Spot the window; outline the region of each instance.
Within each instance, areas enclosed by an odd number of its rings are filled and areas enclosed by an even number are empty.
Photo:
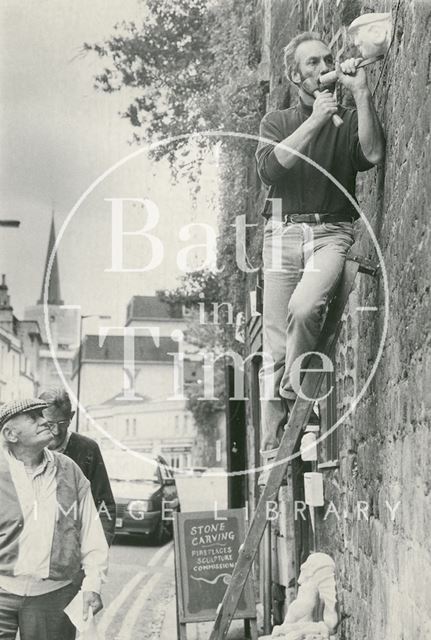
[[[136,418],[133,418],[132,427],[132,435],[135,436],[137,435],[136,422]]]
[[[129,425],[129,421],[128,417],[125,421],[126,429],[126,434],[127,436],[130,435]]]
[[[178,435],[179,433],[179,416],[177,415],[175,415],[175,434]]]

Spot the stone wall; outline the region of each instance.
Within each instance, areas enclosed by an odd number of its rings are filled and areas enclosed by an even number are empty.
[[[357,292],[350,301],[348,316],[340,342],[340,355],[350,349],[351,358],[339,358],[338,376],[342,391],[339,395],[340,414],[361,390],[379,355],[379,344],[387,322],[387,334],[382,355],[372,382],[351,418],[341,428],[340,469],[327,475],[326,498],[337,506],[340,522],[333,513],[320,526],[320,548],[333,553],[339,570],[341,610],[344,617],[340,638],[427,638],[431,632],[430,596],[431,590],[431,546],[428,533],[430,506],[430,464],[431,438],[429,428],[431,351],[429,341],[429,275],[431,271],[429,207],[431,194],[429,177],[430,155],[430,113],[431,107],[429,79],[431,2],[400,1],[392,7],[395,22],[393,43],[386,61],[370,72],[370,86],[376,89],[376,100],[387,138],[386,165],[365,175],[359,186],[361,207],[372,227],[381,250],[387,277],[389,308],[385,310],[385,287],[383,273],[377,279],[361,276]],[[362,222],[357,243],[360,254],[376,259],[377,255],[369,234]],[[370,7],[377,11],[390,10],[389,3],[376,2]],[[375,311],[358,311],[358,305],[379,308]]]
[[[313,3],[313,8],[321,7],[316,24],[330,39],[362,11],[392,11],[394,19],[394,38],[387,59],[367,71],[387,138],[386,164],[361,177],[358,187],[360,205],[370,224],[382,253],[384,266],[378,278],[361,275],[346,314],[338,352],[337,389],[339,415],[350,408],[366,382],[378,357],[382,334],[387,331],[383,351],[374,375],[359,403],[340,428],[339,468],[325,470],[325,506],[318,514],[318,550],[329,552],[336,560],[340,608],[343,620],[339,632],[340,640],[431,638],[431,539],[429,532],[431,505],[431,434],[430,430],[431,370],[429,276],[431,272],[430,241],[431,180],[430,173],[431,2],[415,0],[384,1],[327,0]],[[305,11],[312,3],[292,0],[275,0],[269,4],[271,13],[269,109],[287,106],[291,98],[282,75],[281,47],[304,25],[308,27],[317,14],[310,16]],[[375,260],[379,257],[364,223],[358,223],[357,253]],[[390,307],[385,310],[385,270]],[[358,307],[377,307],[376,311],[358,310]]]

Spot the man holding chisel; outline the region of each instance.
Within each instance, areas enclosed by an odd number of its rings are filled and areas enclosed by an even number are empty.
[[[292,107],[267,113],[261,122],[260,140],[256,154],[258,171],[263,182],[271,187],[264,215],[267,219],[264,235],[263,257],[264,271],[263,350],[273,360],[274,366],[265,361],[260,373],[263,435],[262,449],[267,452],[278,447],[281,431],[288,419],[288,410],[293,406],[298,390],[292,375],[292,368],[301,368],[301,356],[315,349],[327,305],[333,294],[343,270],[346,255],[353,242],[353,223],[359,216],[345,193],[324,173],[331,174],[354,199],[356,172],[368,170],[383,160],[385,145],[383,131],[373,104],[364,69],[358,67],[359,60],[351,59],[336,65],[337,80],[352,93],[357,109],[351,109],[338,105],[334,93],[335,85],[321,86],[318,81],[335,67],[331,51],[318,35],[308,31],[295,37],[283,51],[287,78],[299,88],[299,103]],[[291,151],[299,152],[310,159],[311,164]],[[267,388],[272,387],[273,400]]]

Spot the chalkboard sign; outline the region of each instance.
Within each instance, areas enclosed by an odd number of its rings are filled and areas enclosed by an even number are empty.
[[[215,618],[217,608],[222,600],[238,557],[239,548],[245,538],[245,513],[243,509],[231,509],[218,512],[201,512],[177,513],[175,519],[175,551],[179,623],[210,621]],[[244,589],[234,618],[244,619],[256,617],[255,601],[252,582],[249,576]]]

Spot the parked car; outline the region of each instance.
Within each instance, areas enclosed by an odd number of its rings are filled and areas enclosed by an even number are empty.
[[[160,544],[172,536],[173,528],[173,512],[181,510],[175,480],[166,462],[161,456],[157,456],[154,460],[139,458],[132,454],[124,451],[114,452],[108,451],[103,454],[116,503],[117,510],[115,530],[117,534],[126,535],[143,535],[145,539],[155,543]]]

